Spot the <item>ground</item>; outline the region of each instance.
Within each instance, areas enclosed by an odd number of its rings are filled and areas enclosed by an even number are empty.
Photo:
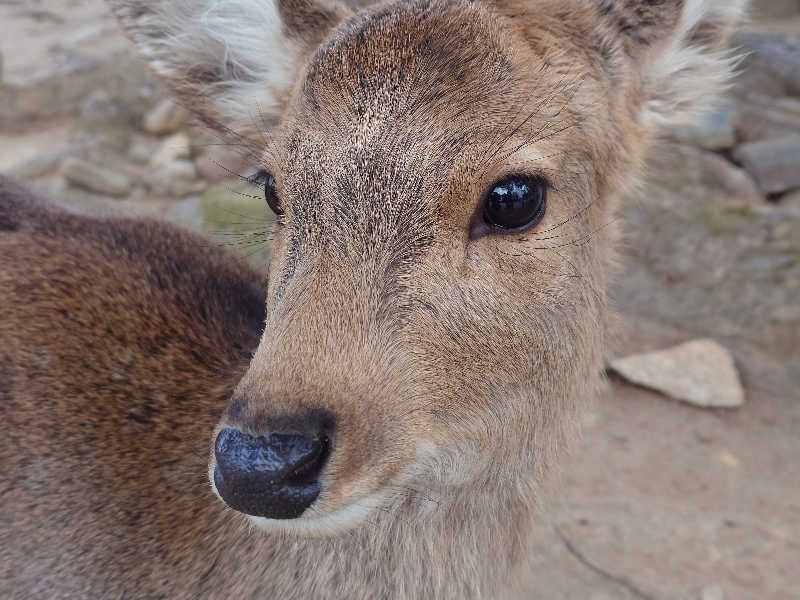
[[[546,599],[756,599],[787,600],[800,597],[800,233],[800,197],[795,189],[762,195],[752,177],[732,162],[737,146],[800,130],[800,55],[788,51],[800,47],[800,6],[791,1],[762,2],[760,14],[777,18],[750,27],[767,51],[755,55],[732,92],[739,122],[714,121],[697,131],[675,135],[684,143],[666,145],[661,156],[653,159],[648,187],[627,201],[624,212],[627,234],[612,296],[619,317],[609,358],[657,349],[699,337],[713,337],[732,352],[742,377],[747,399],[741,409],[702,410],[611,378],[587,415],[582,439],[576,442],[559,475],[548,484],[528,576],[527,597]],[[100,0],[0,0],[0,52],[4,58],[0,88],[0,170],[20,178],[60,202],[86,212],[152,214],[202,231],[244,253],[253,253],[250,234],[261,230],[266,217],[261,200],[241,196],[216,162],[236,166],[236,157],[189,124],[176,127],[190,138],[190,154],[177,158],[190,175],[178,190],[165,187],[158,170],[176,167],[175,159],[152,165],[148,159],[166,142],[143,130],[142,119],[165,95],[130,51]],[[114,198],[70,184],[64,176],[64,157],[80,157],[129,178],[130,190]],[[777,42],[765,32],[789,33]],[[251,257],[263,264],[263,254]]]

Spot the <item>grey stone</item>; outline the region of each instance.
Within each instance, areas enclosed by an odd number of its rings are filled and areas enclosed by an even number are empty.
[[[724,150],[732,148],[736,141],[737,111],[735,105],[730,104],[707,114],[699,122],[677,128],[672,131],[672,137],[679,141],[710,150]]]
[[[181,197],[197,193],[203,190],[205,186],[204,182],[197,180],[197,171],[193,162],[186,160],[174,160],[155,169],[151,175],[151,181],[153,190],[156,194],[171,197]]]
[[[796,397],[797,379],[792,380],[792,365],[800,364],[800,319],[795,320],[800,297],[800,218],[771,203],[756,205],[733,203],[723,195],[710,193],[706,188],[652,185],[630,199],[624,207],[626,239],[620,258],[624,265],[610,290],[612,303],[620,314],[639,317],[681,330],[682,335],[661,345],[701,336],[721,340],[734,355],[746,381],[757,382],[759,389],[783,398]],[[793,223],[793,228],[783,232],[783,223]],[[645,345],[626,347],[626,354]],[[669,179],[669,173],[659,175],[664,180]]]
[[[753,205],[763,204],[765,199],[757,184],[747,172],[732,163],[721,155],[684,144],[668,144],[652,157],[650,176],[651,180],[656,181],[667,187],[674,189],[676,193],[685,193],[693,195],[718,196],[738,202]]]
[[[30,73],[25,79],[5,80],[0,89],[0,127],[10,132],[23,131],[34,121],[50,119],[77,114],[88,90],[106,89],[113,98],[124,99],[129,110],[142,113],[149,101],[142,92],[153,82],[153,76],[142,61],[138,59],[132,51],[127,50],[100,57],[68,56],[64,61],[48,64],[46,68]]]
[[[64,162],[62,170],[64,176],[70,183],[98,193],[121,198],[129,193],[131,185],[130,179],[124,175],[77,158],[69,157]]]
[[[796,306],[783,306],[779,307],[772,312],[770,316],[771,320],[781,323],[793,323],[800,322],[800,306],[794,305]]]
[[[33,192],[38,194],[42,197],[52,199],[56,199],[59,203],[63,201],[64,197],[75,189],[71,188],[63,176],[59,174],[55,176],[45,177],[26,182],[26,187],[29,187]],[[85,195],[81,191],[81,195]],[[104,202],[109,203],[105,199]]]
[[[155,152],[153,145],[142,140],[133,140],[128,149],[127,156],[130,161],[139,164],[148,164]]]
[[[728,351],[712,339],[700,339],[664,350],[617,359],[610,363],[610,368],[625,379],[635,384],[659,391],[673,398],[701,407],[722,407],[729,408],[741,406],[744,402],[744,394],[734,362]]]
[[[741,142],[759,141],[777,137],[781,137],[794,132],[800,133],[800,99],[785,97],[766,96],[759,94],[751,94],[738,98],[737,104],[740,117],[737,121],[736,128],[737,139]]]
[[[182,128],[187,122],[188,116],[185,110],[169,99],[164,99],[158,103],[155,107],[146,114],[143,120],[143,126],[144,130],[153,135],[167,135],[175,132]]]
[[[79,115],[82,121],[101,121],[116,120],[120,115],[122,110],[118,103],[111,98],[107,91],[103,90],[95,90],[86,96],[81,102],[79,108]]]
[[[745,32],[734,36],[733,45],[744,57],[735,85],[737,89],[743,93],[755,92],[772,96],[800,96],[800,36],[774,33]]]
[[[713,584],[706,586],[702,589],[700,600],[725,600],[725,592],[721,585],[717,584]]]
[[[95,90],[89,94],[81,101],[78,119],[75,120],[71,139],[72,146],[80,149],[94,160],[103,161],[109,152],[114,154],[123,153],[128,146],[131,133],[130,122],[131,115],[126,101],[113,97],[104,90]]]
[[[60,167],[62,162],[67,155],[67,149],[64,148],[40,155],[13,166],[5,171],[5,174],[15,178],[26,179],[38,178],[56,171]]]
[[[105,163],[108,157],[124,154],[130,143],[131,132],[129,128],[124,127],[112,126],[105,128],[101,126],[85,128],[76,125],[70,136],[69,143],[74,155],[78,155],[94,163],[101,164]]]
[[[800,15],[800,3],[796,0],[756,0],[752,2],[751,13],[755,18],[775,18],[788,17]]]
[[[800,187],[800,135],[792,134],[784,137],[756,142],[752,142],[741,145],[735,150],[733,155],[755,179],[762,191],[768,194],[779,194],[795,188]]]
[[[153,155],[149,162],[152,167],[159,167],[180,159],[189,159],[191,156],[191,143],[189,138],[183,131],[172,135],[164,139],[157,151]]]
[[[779,208],[797,216],[800,217],[800,190],[796,190],[780,198],[778,204]]]
[[[131,190],[130,195],[129,193],[128,199],[134,201],[140,201],[144,200],[147,196],[147,190],[143,186],[139,185],[135,185]]]
[[[709,152],[702,152],[699,156],[695,167],[699,169],[699,176],[698,183],[724,192],[731,197],[750,204],[760,204],[765,200],[756,183],[747,171],[736,166],[722,156]]]

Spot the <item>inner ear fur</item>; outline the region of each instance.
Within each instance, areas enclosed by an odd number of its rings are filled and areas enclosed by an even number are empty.
[[[729,80],[736,61],[735,54],[726,49],[729,38],[745,16],[748,0],[537,0],[482,0],[520,27],[529,39],[537,39],[536,27],[547,18],[554,20],[554,28],[572,38],[575,46],[583,47],[599,60],[596,65],[605,64],[607,70],[629,87],[625,92],[637,104],[643,124],[657,130],[674,125],[692,121],[711,107]]]
[[[106,0],[121,26],[138,50],[186,108],[211,127],[227,133],[234,131],[241,137],[279,119],[290,91],[296,81],[306,59],[337,24],[349,14],[348,9],[332,0]]]
[[[632,60],[641,82],[643,123],[659,128],[690,122],[714,105],[730,79],[736,60],[735,54],[727,49],[730,37],[745,16],[748,0],[597,0],[598,14],[613,35],[618,35],[626,54]]]

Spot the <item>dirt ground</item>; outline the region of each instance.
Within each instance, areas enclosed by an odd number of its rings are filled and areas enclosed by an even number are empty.
[[[545,492],[546,501],[526,583],[526,595],[533,599],[800,600],[800,211],[774,198],[726,217],[729,195],[671,169],[671,179],[683,179],[685,187],[665,195],[663,181],[625,207],[629,233],[613,297],[621,319],[609,356],[620,356],[664,347],[698,337],[714,337],[732,351],[743,378],[747,400],[743,408],[704,411],[612,378],[585,418],[584,433]],[[223,150],[210,151],[194,128],[185,127],[196,146],[193,157],[202,186],[173,197],[148,181],[147,169],[131,158],[133,146],[155,149],[161,140],[141,130],[141,117],[165,94],[134,59],[100,0],[0,0],[0,50],[3,60],[0,100],[0,171],[18,176],[62,203],[87,212],[120,212],[156,215],[210,234],[217,241],[242,210],[263,219],[262,209],[220,190],[216,175],[207,173],[209,162],[230,160]],[[114,199],[69,185],[60,173],[60,159],[71,154],[100,161],[127,174],[133,182],[129,196]],[[760,23],[760,31],[800,33],[800,9],[795,17]],[[713,207],[700,218],[690,207]],[[689,173],[691,157],[680,168]]]
[[[706,411],[668,400],[662,396],[612,380],[589,415],[581,442],[577,444],[549,495],[549,505],[537,540],[529,588],[531,598],[554,599],[761,599],[787,600],[800,598],[800,471],[799,457],[800,405],[797,395],[780,397],[759,391],[758,385],[747,386],[748,404],[735,411]],[[668,332],[644,325],[646,341],[657,348],[692,336],[692,332]],[[724,592],[723,596],[708,595],[716,585]]]

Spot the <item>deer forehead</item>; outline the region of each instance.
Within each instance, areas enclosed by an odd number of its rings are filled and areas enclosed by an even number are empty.
[[[559,86],[567,79],[579,80],[588,65],[582,53],[567,57],[554,38],[537,50],[517,38],[509,20],[494,13],[482,5],[464,2],[432,3],[388,4],[345,20],[309,58],[304,76],[289,107],[289,115],[301,115],[300,125],[307,129],[319,124],[332,125],[324,118],[336,119],[337,133],[398,137],[416,130],[419,142],[436,142],[436,128],[456,131],[466,126],[488,130],[501,126],[543,97],[557,98]]]
[[[344,22],[308,60],[304,77],[297,87],[267,160],[280,183],[282,196],[293,216],[308,221],[329,213],[344,222],[358,214],[391,223],[415,213],[426,213],[432,220],[443,202],[455,196],[465,203],[491,183],[492,174],[511,169],[527,170],[525,156],[536,155],[538,159],[559,149],[562,162],[582,129],[570,127],[584,118],[578,111],[583,101],[573,102],[586,66],[573,60],[571,70],[562,68],[557,52],[553,59],[522,49],[499,18],[481,6],[459,3],[431,6],[418,3],[375,10]],[[503,150],[526,141],[524,152],[511,155]],[[553,166],[556,161],[538,162],[538,167]]]

